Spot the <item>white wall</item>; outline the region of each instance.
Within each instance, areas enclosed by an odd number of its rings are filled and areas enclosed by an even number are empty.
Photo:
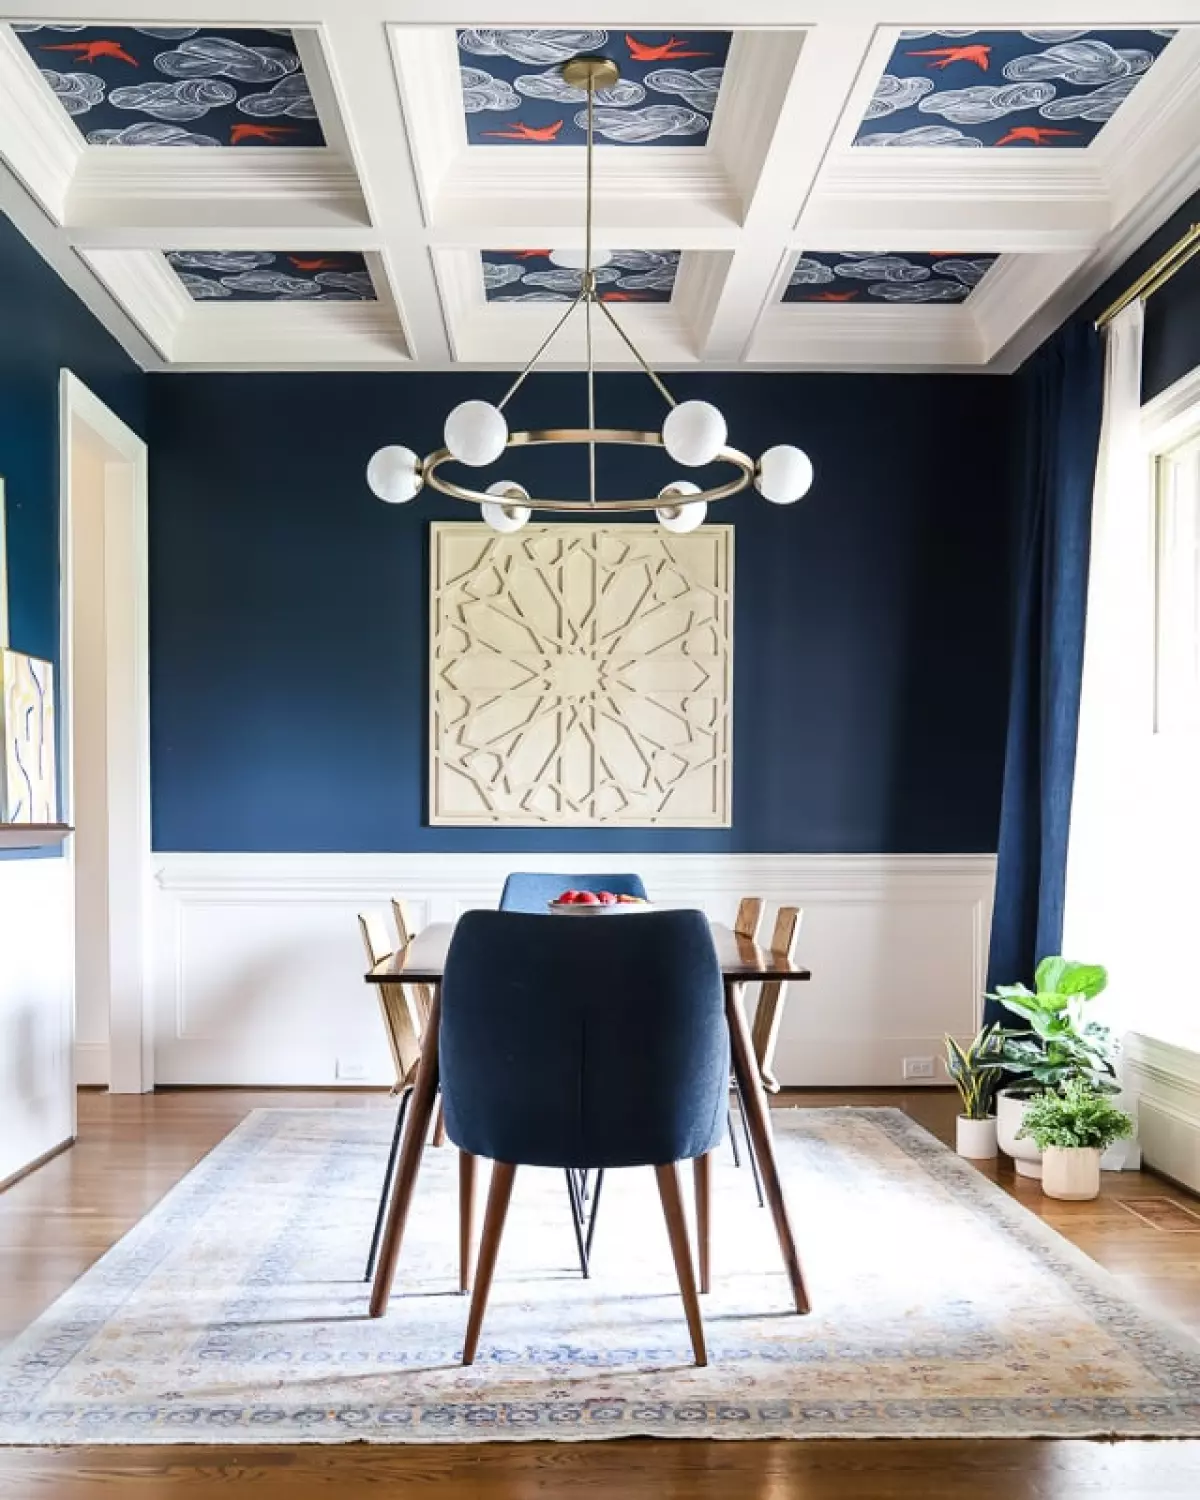
[[[0,1184],[74,1135],[74,1094],[71,1057],[72,1017],[72,953],[71,870],[65,858],[0,861]]]
[[[791,991],[776,1070],[785,1084],[832,1085],[899,1084],[905,1056],[940,1057],[943,1033],[972,1034],[979,1018],[994,868],[992,856],[765,856],[279,855],[158,853],[151,918],[157,1083],[330,1085],[340,1063],[364,1083],[392,1081],[375,998],[361,979],[364,965],[355,914],[369,907],[384,908],[393,892],[409,900],[417,925],[452,919],[465,908],[495,904],[504,875],[511,869],[638,869],[659,904],[703,906],[714,918],[730,920],[743,893],[806,908],[798,952],[815,977]]]

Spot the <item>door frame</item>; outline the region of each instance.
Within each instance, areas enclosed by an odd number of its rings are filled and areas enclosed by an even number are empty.
[[[63,820],[73,822],[76,759],[80,751],[74,736],[73,640],[76,561],[73,548],[73,442],[81,429],[103,450],[105,466],[104,507],[104,556],[107,692],[120,691],[119,712],[110,715],[104,743],[83,752],[104,755],[107,786],[107,928],[110,982],[108,1044],[108,1083],[111,1092],[136,1093],[152,1091],[154,1045],[149,960],[148,900],[152,875],[149,752],[148,614],[148,468],[146,444],[67,367],[60,371],[60,684]],[[68,840],[67,853],[74,896],[74,840]]]

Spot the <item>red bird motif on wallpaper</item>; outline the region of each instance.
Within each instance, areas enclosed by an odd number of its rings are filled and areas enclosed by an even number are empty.
[[[287,135],[296,133],[295,128],[245,123],[237,123],[232,126],[230,134],[231,145],[236,145],[248,139],[258,139],[273,142]]]
[[[974,44],[963,46],[949,47],[907,52],[909,56],[941,59],[929,64],[930,68],[944,69],[957,62],[972,62],[985,72],[989,70],[991,45]]]
[[[519,259],[529,259],[548,258],[552,252],[550,249],[534,249],[513,252],[515,257]]]
[[[643,62],[667,61],[682,58],[710,56],[711,52],[696,50],[678,50],[686,46],[686,40],[671,36],[665,44],[644,44],[626,32],[625,39],[631,58],[636,61]]]
[[[562,128],[564,121],[559,119],[543,127],[533,127],[518,121],[513,122],[508,130],[495,130],[482,132],[483,135],[501,139],[541,142],[550,142],[558,135]]]
[[[600,293],[601,300],[607,302],[633,302],[649,300],[644,294],[618,290],[605,290]]]
[[[998,146],[1027,141],[1036,146],[1044,145],[1048,138],[1076,136],[1079,132],[1028,125],[1014,127],[995,143]]]
[[[855,299],[858,295],[857,289],[843,292],[836,292],[828,291],[816,294],[809,300],[828,303],[844,303]]]
[[[338,264],[337,260],[324,258],[306,258],[289,254],[288,259],[296,269],[307,272],[313,272],[336,269]]]
[[[71,53],[77,61],[90,64],[102,58],[112,58],[136,67],[140,66],[138,60],[129,54],[117,40],[97,40],[89,42],[83,42],[47,45],[40,46],[39,51],[60,51]]]

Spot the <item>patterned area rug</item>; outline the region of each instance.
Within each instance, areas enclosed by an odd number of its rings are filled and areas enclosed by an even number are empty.
[[[391,1310],[383,1321],[368,1320],[362,1269],[390,1124],[388,1111],[264,1110],[249,1117],[117,1246],[0,1356],[0,1442],[13,1444],[136,1443],[456,1442],[532,1438],[575,1440],[637,1435],[719,1437],[1200,1436],[1200,1345],[1138,1310],[1097,1266],[896,1110],[788,1110],[773,1119],[815,1310],[807,1319],[793,1315],[767,1212],[756,1207],[750,1173],[723,1159],[715,1176],[714,1291],[704,1300],[711,1366],[694,1369],[651,1172],[611,1173],[604,1190],[590,1282],[580,1279],[561,1173],[520,1171],[477,1365],[458,1366],[467,1305],[456,1293],[456,1160],[452,1150],[427,1152]]]

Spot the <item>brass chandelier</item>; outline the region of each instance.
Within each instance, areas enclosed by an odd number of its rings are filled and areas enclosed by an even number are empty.
[[[691,532],[703,522],[708,505],[733,496],[752,484],[770,502],[787,505],[801,499],[812,484],[813,468],[808,456],[796,446],[778,445],[765,451],[757,462],[727,443],[727,423],[717,407],[700,399],[677,402],[597,290],[596,269],[607,262],[607,252],[593,250],[594,117],[596,92],[611,88],[619,78],[617,63],[603,56],[577,56],[559,69],[566,84],[586,94],[585,243],[583,253],[555,252],[555,263],[580,271],[580,288],[571,302],[496,405],[474,398],[455,407],[445,420],[444,445],[422,458],[406,446],[390,445],[375,452],[366,469],[367,484],[382,501],[401,504],[414,499],[425,483],[447,496],[479,507],[484,521],[499,532],[514,532],[525,524],[534,510],[579,515],[654,512],[662,526],[677,532]],[[510,432],[503,410],[563,329],[582,308],[585,323],[587,426]],[[593,337],[593,309],[606,318],[670,408],[660,431],[596,426]],[[516,482],[501,480],[482,490],[452,481],[443,471],[449,463],[481,468],[494,464],[506,451],[545,445],[579,445],[587,448],[588,498],[583,500],[537,498]],[[596,494],[596,448],[602,445],[626,445],[664,449],[674,461],[688,468],[723,463],[735,471],[727,481],[706,489],[683,479],[666,485],[655,498],[605,499]]]

